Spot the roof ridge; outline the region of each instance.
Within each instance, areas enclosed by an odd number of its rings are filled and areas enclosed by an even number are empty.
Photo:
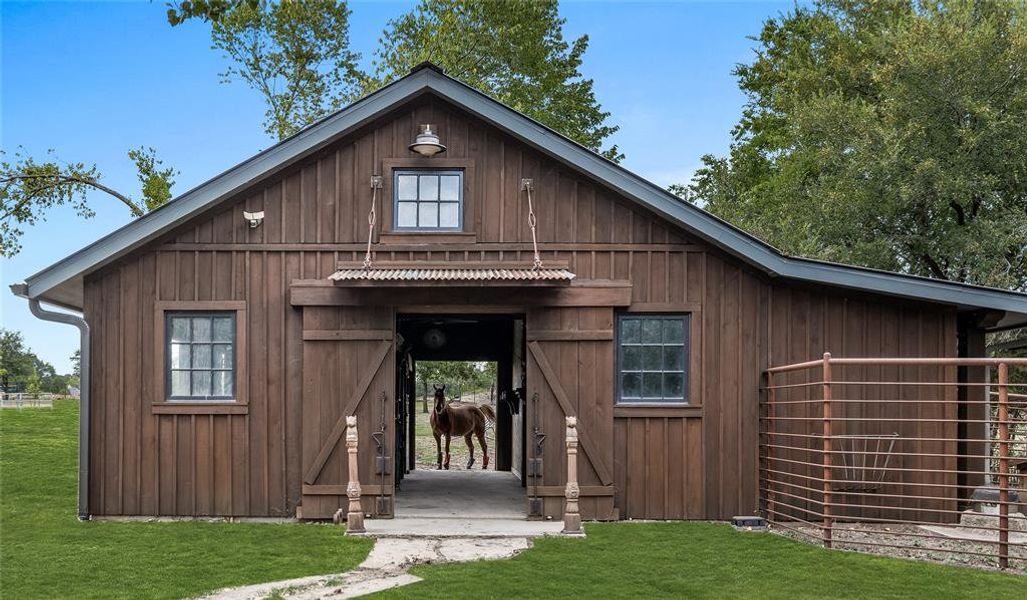
[[[425,60],[417,64],[411,68],[408,74],[413,74],[419,71],[427,69],[434,71],[440,74],[444,75],[446,74],[444,68],[434,63],[429,60]]]

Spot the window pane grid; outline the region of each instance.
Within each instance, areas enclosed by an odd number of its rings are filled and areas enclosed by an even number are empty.
[[[462,205],[462,171],[396,171],[395,175],[394,220],[396,229],[417,230],[461,230],[460,217]]]
[[[234,399],[235,359],[235,313],[185,313],[179,312],[166,315],[167,354],[165,367],[167,375],[167,396],[169,400],[219,400]]]
[[[688,341],[686,336],[688,315],[625,315],[618,318],[618,401],[628,403],[647,403],[687,402],[687,381]]]

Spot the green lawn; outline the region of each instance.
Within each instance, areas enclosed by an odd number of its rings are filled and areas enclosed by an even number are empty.
[[[183,598],[221,587],[348,570],[362,560],[370,546],[369,540],[346,538],[337,526],[303,524],[124,523],[78,522],[75,517],[77,403],[59,402],[54,410],[3,410],[0,416],[0,596],[5,599],[56,598]],[[827,550],[767,534],[739,533],[722,524],[588,524],[588,539],[541,539],[536,547],[511,560],[416,567],[413,571],[426,581],[378,595],[382,598],[617,598],[638,597],[757,598],[797,600],[805,598],[989,598],[1027,599],[1027,577]]]
[[[79,522],[76,518],[77,434],[78,402],[59,401],[53,409],[0,410],[0,597],[5,599],[56,598],[180,598],[200,594],[220,587],[349,570],[359,563],[370,549],[370,540],[344,537],[341,527],[320,524],[158,523]]]
[[[725,525],[700,523],[623,523],[587,525],[587,539],[538,539],[535,548],[507,561],[452,564],[416,567],[412,572],[426,581],[373,596],[377,598],[677,598],[841,599],[918,598],[942,599],[985,598],[989,600],[1027,598],[1027,577],[827,550],[769,534],[737,532]]]

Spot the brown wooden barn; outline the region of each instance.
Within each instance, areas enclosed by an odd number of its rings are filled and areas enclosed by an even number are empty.
[[[80,515],[201,515],[328,518],[346,503],[345,416],[356,415],[361,433],[359,458],[365,512],[391,517],[412,463],[413,370],[419,360],[487,360],[499,363],[495,466],[519,479],[525,515],[560,517],[565,499],[564,416],[579,418],[581,513],[585,519],[725,519],[757,510],[760,379],[766,367],[818,358],[826,351],[850,357],[981,357],[984,331],[1027,324],[1027,295],[789,257],[428,65],[246,161],[15,286],[39,317],[80,325],[85,345]],[[45,311],[39,301],[81,311],[84,320]],[[424,155],[411,145],[426,123],[439,138],[422,137]],[[966,377],[952,368],[937,377]],[[955,441],[955,427],[938,431]]]

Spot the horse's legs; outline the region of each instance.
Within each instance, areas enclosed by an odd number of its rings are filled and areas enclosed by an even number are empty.
[[[488,448],[485,439],[485,429],[483,424],[481,427],[476,429],[475,434],[481,446],[483,455],[482,466],[483,470],[488,468],[489,460]]]
[[[468,432],[464,437],[470,454],[466,469],[471,469],[475,461],[474,454],[474,447],[472,439],[472,433]]]
[[[450,448],[451,434],[445,434],[446,439],[445,446],[445,459],[444,466],[446,470],[449,470],[450,464]]]
[[[441,438],[441,434],[433,430],[433,435],[435,439],[437,448],[437,461],[438,469],[441,470],[442,468],[442,455]]]

